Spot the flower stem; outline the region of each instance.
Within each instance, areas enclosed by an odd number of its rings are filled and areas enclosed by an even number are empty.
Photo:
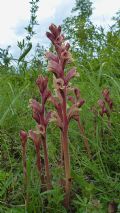
[[[48,154],[46,142],[46,137],[44,137],[46,136],[42,137],[43,148],[45,161],[45,170],[46,176],[47,188],[48,190],[51,189],[51,183],[50,178],[49,165]]]
[[[62,139],[62,143],[64,158],[65,174],[65,193],[66,193],[65,195],[64,204],[67,209],[69,206],[70,191],[71,185],[70,163],[69,149],[68,138],[68,125],[66,104],[66,86],[64,90],[63,101],[63,126]]]
[[[27,170],[27,166],[26,163],[27,165],[26,160],[26,145],[24,146],[22,146],[22,153],[23,167],[24,180],[24,184],[25,198],[25,205],[27,209],[28,201],[28,194],[27,190],[28,182]]]
[[[39,143],[37,147],[36,145],[36,154],[37,158],[36,163],[38,169],[39,175],[41,181],[42,187],[44,184],[44,177],[42,173],[42,166],[40,154],[40,147]]]
[[[64,158],[65,174],[65,197],[64,201],[65,207],[68,207],[69,205],[70,191],[71,185],[71,181],[70,166],[70,161],[69,150],[68,139],[68,135],[66,130],[64,133],[63,131],[63,148]]]

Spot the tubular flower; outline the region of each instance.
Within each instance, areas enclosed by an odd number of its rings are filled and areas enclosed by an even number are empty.
[[[46,55],[46,57],[49,61],[52,60],[56,62],[57,63],[59,63],[59,59],[58,56],[50,52],[46,52],[45,57]]]
[[[31,130],[29,130],[28,135],[28,136],[34,143],[35,147],[39,146],[40,142],[40,136],[39,132]]]
[[[43,94],[43,92],[47,89],[48,79],[48,78],[41,76],[40,75],[36,81],[36,83],[38,87],[41,94]]]
[[[65,88],[64,81],[62,78],[55,78],[54,77],[53,82],[55,89],[59,90],[63,90]]]
[[[58,78],[63,76],[63,72],[61,64],[58,63],[53,60],[50,60],[48,64],[48,71],[54,72],[52,73]]]

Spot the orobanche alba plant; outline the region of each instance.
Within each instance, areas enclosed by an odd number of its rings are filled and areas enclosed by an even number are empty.
[[[53,74],[53,84],[55,93],[50,92],[48,88],[48,81],[47,77],[39,76],[36,82],[37,86],[38,86],[41,98],[41,103],[35,100],[30,100],[30,107],[32,108],[33,118],[36,122],[35,130],[30,130],[27,136],[25,134],[25,143],[27,137],[31,139],[33,140],[35,146],[37,162],[37,166],[40,177],[41,183],[41,188],[44,190],[48,190],[52,188],[52,183],[49,164],[49,159],[47,147],[47,127],[49,123],[54,121],[60,130],[61,136],[60,135],[61,146],[60,144],[61,150],[60,149],[61,155],[60,164],[64,170],[64,180],[60,181],[65,192],[64,203],[65,208],[69,207],[71,186],[72,182],[70,161],[69,144],[68,132],[71,119],[73,119],[77,122],[84,140],[84,144],[90,158],[91,154],[87,138],[86,138],[84,133],[84,129],[80,122],[79,111],[85,101],[81,97],[80,92],[78,88],[72,86],[70,82],[72,78],[76,76],[77,74],[76,68],[72,68],[68,71],[66,71],[66,65],[71,63],[72,59],[71,55],[69,51],[70,45],[69,43],[65,43],[64,36],[61,32],[61,28],[59,25],[58,27],[53,24],[49,28],[50,32],[45,33],[51,41],[54,47],[54,53],[48,52],[45,54],[48,61],[48,71]],[[54,110],[48,112],[46,106],[48,101],[54,106]],[[41,160],[41,149],[43,149],[44,155],[44,165],[42,165]],[[26,149],[24,149],[23,162],[24,167],[26,167],[25,160],[25,153]],[[21,133],[21,140],[23,145],[24,138],[24,134]],[[25,172],[25,178],[27,175]]]

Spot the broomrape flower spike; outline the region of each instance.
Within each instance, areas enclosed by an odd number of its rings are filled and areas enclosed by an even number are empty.
[[[56,112],[52,114],[52,120],[55,120],[61,132],[61,148],[62,146],[61,153],[61,161],[62,163],[64,159],[65,180],[65,196],[64,203],[65,207],[69,206],[70,195],[71,185],[71,174],[70,163],[69,144],[68,133],[69,123],[71,119],[74,119],[78,121],[79,113],[79,108],[84,104],[84,100],[80,99],[80,95],[78,90],[76,89],[71,89],[76,92],[75,93],[76,98],[75,102],[73,97],[71,98],[72,102],[72,106],[68,108],[67,106],[68,106],[67,102],[69,98],[68,99],[68,94],[70,90],[70,85],[69,87],[70,81],[71,79],[77,75],[76,68],[74,68],[70,69],[65,75],[65,66],[72,61],[72,58],[70,52],[69,53],[70,44],[68,43],[65,44],[63,34],[61,34],[61,28],[59,25],[58,27],[53,24],[49,27],[50,32],[45,33],[47,36],[51,41],[55,49],[56,53],[56,54],[49,52],[46,53],[46,57],[48,60],[48,71],[52,72],[55,77],[54,80],[54,84],[57,96],[58,97],[53,97],[52,94],[50,100],[54,106],[56,110]],[[83,131],[82,129],[82,133],[83,135]]]
[[[110,119],[111,113],[113,110],[113,102],[111,98],[110,97],[110,93],[108,89],[104,89],[102,92],[102,93],[104,100],[102,99],[98,100],[98,104],[101,110],[100,109],[99,113],[101,116],[102,118],[106,113],[106,115],[108,119],[108,126],[111,127],[111,123]]]
[[[35,131],[31,130],[30,130],[28,135],[30,139],[32,139],[33,142],[35,147],[37,158],[36,162],[42,185],[45,184],[47,185],[47,189],[50,189],[51,187],[50,179],[49,164],[47,147],[46,134],[47,126],[50,120],[51,116],[51,112],[47,112],[45,111],[45,107],[46,101],[50,98],[51,94],[47,87],[48,83],[48,79],[46,77],[40,76],[39,76],[36,82],[37,86],[38,86],[41,97],[41,103],[40,103],[34,99],[30,99],[29,101],[29,105],[32,109],[32,116],[33,118],[36,122],[37,123]],[[46,181],[43,175],[43,166],[41,162],[40,148],[42,145],[44,153],[45,171],[45,173]],[[21,134],[22,139],[26,138],[24,137],[25,134]]]
[[[113,107],[113,103],[110,97],[110,93],[108,89],[104,89],[102,93],[103,96],[105,100],[108,105],[109,108],[112,112]]]
[[[50,177],[49,166],[48,153],[47,149],[46,134],[47,126],[49,122],[51,115],[51,113],[50,112],[46,113],[45,110],[45,106],[46,102],[51,95],[51,94],[47,87],[48,83],[48,79],[46,77],[40,76],[39,76],[36,82],[37,85],[39,89],[41,97],[41,106],[39,111],[39,107],[38,110],[37,112],[36,110],[36,115],[38,116],[39,120],[38,124],[37,125],[37,131],[38,131],[40,135],[43,148],[44,153],[45,167],[45,173],[46,179],[47,189],[49,189],[51,188]]]
[[[36,158],[36,163],[38,170],[41,182],[41,184],[44,184],[44,178],[42,172],[42,166],[40,152],[40,148],[41,144],[40,135],[37,131],[34,131],[30,130],[28,134],[28,136],[33,142],[35,147],[37,159]]]

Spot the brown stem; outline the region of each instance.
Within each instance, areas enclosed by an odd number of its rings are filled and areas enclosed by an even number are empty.
[[[46,137],[44,137],[46,136],[42,137],[43,148],[45,161],[45,170],[46,176],[47,188],[50,189],[51,189],[51,183],[50,178],[49,165],[48,154],[46,142]]]
[[[60,152],[61,156],[60,158],[61,160],[60,164],[62,168],[64,165],[64,159],[63,146],[63,135],[61,131],[60,139],[61,138],[60,142],[61,142],[60,146],[61,144],[61,154]]]
[[[69,148],[68,139],[68,124],[66,104],[66,86],[64,90],[63,103],[63,125],[62,140],[62,144],[64,156],[64,160],[65,172],[65,193],[66,193],[65,195],[64,204],[67,209],[69,206],[70,193],[71,183],[71,179],[70,164]]]
[[[90,159],[92,159],[91,152],[89,145],[88,140],[85,134],[84,127],[81,125],[80,120],[80,119],[78,119],[78,126],[83,137],[84,141],[84,145]]]
[[[25,145],[23,146],[22,147],[22,152],[23,166],[24,182],[24,186],[25,196],[25,204],[27,207],[28,203],[28,197],[27,188],[28,182],[27,171],[27,167],[26,163],[27,165],[26,160],[26,145]]]
[[[37,159],[36,160],[36,164],[38,169],[39,175],[41,181],[42,187],[44,185],[45,181],[44,182],[44,177],[42,173],[42,166],[40,154],[40,144],[39,144],[35,146],[36,150]]]
[[[65,193],[66,191],[64,202],[66,208],[68,208],[69,204],[70,192],[71,185],[71,181],[70,166],[70,160],[69,151],[68,138],[68,134],[67,130],[63,132],[63,148],[64,158],[65,174]]]
[[[24,182],[26,188],[27,182],[27,174],[26,161],[26,147],[24,146],[22,150],[22,154],[23,164],[23,168],[24,178]]]

